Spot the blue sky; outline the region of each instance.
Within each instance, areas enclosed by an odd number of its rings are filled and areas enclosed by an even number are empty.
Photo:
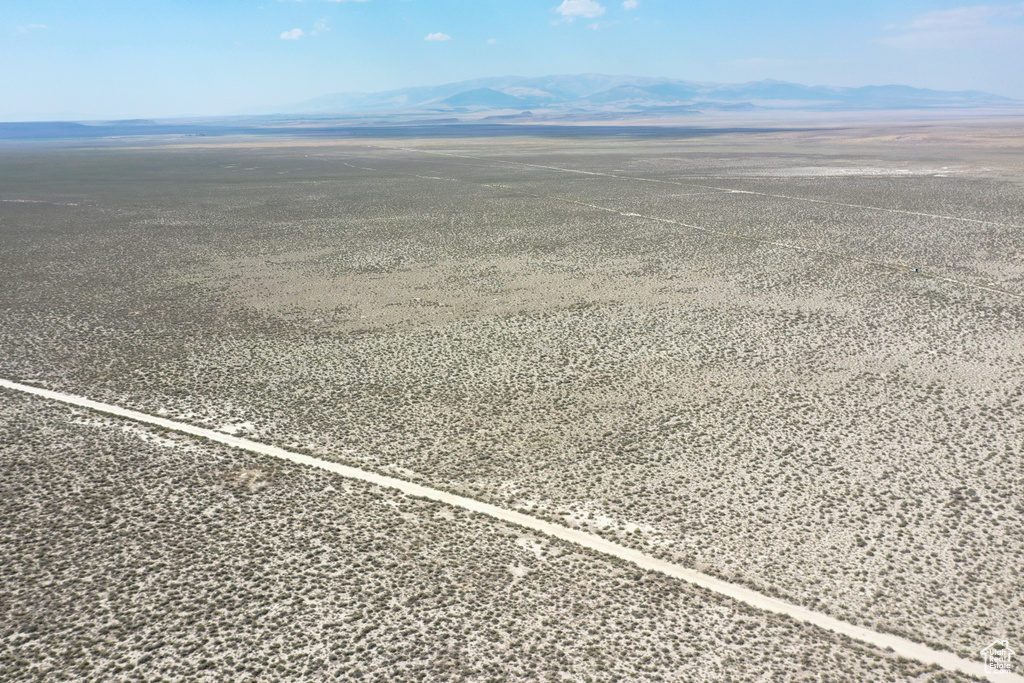
[[[639,0],[145,0],[0,0],[0,120],[47,118],[101,118],[233,114],[350,90],[374,91],[414,85],[428,85],[485,76],[592,72],[731,82],[773,78],[810,84],[855,85],[898,83],[942,89],[979,89],[1024,100],[1024,2],[978,5],[955,2],[880,0],[776,0],[772,2]]]

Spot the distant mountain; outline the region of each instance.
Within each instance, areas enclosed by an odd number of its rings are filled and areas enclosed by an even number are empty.
[[[455,107],[479,107],[496,109],[522,107],[526,103],[524,98],[489,88],[478,88],[458,93],[444,99],[440,102]]]
[[[848,87],[813,86],[770,80],[738,84],[703,83],[673,79],[585,74],[528,78],[507,76],[371,93],[344,93],[329,95],[290,106],[226,117],[204,117],[184,119],[103,121],[65,121],[0,123],[0,141],[67,140],[135,136],[212,136],[235,135],[327,136],[418,135],[443,136],[478,135],[603,135],[624,126],[634,135],[664,135],[673,126],[676,134],[693,134],[693,130],[675,121],[697,117],[706,112],[734,112],[795,111],[991,110],[1024,113],[1024,102],[977,91],[938,91],[899,85]]]
[[[1018,101],[979,91],[937,91],[900,85],[868,86],[854,88],[804,85],[772,80],[735,84],[704,83],[662,78],[582,74],[530,78],[510,76],[478,79],[436,86],[414,87],[375,93],[341,93],[275,109],[272,113],[295,114],[372,113],[386,115],[402,112],[460,112],[500,113],[531,108],[536,114],[596,113],[649,111],[654,112],[729,109],[849,110],[1000,107],[1022,105]]]
[[[57,121],[55,122],[26,122],[0,123],[0,140],[21,140],[86,137],[90,131],[89,126],[77,123]]]

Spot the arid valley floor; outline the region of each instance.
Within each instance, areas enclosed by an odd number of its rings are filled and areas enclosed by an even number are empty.
[[[835,617],[979,661],[981,649],[1000,639],[1024,654],[1024,134],[1016,119],[999,122],[862,123],[850,127],[675,137],[155,140],[0,146],[0,378],[84,396],[426,485],[550,520]],[[358,680],[387,681],[968,680],[943,671],[521,528],[390,490],[0,388],[0,680]]]

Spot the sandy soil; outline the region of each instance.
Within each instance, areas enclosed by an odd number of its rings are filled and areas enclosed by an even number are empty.
[[[689,582],[757,608],[785,615],[881,648],[890,648],[899,655],[928,664],[936,664],[946,669],[985,677],[984,664],[961,659],[952,653],[939,651],[905,639],[845,623],[827,615],[785,602],[617,544],[596,536],[472,499],[402,480],[327,461],[223,433],[98,402],[82,397],[0,379],[0,387],[15,390],[204,438],[238,448],[325,470],[346,477],[398,490],[408,495],[436,501],[486,515],[628,561],[643,569],[657,571]],[[1024,677],[1013,674],[1001,674],[999,681],[1024,682]]]

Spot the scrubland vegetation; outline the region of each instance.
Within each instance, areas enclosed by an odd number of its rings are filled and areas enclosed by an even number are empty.
[[[949,142],[908,145],[859,141],[854,134],[827,143],[788,136],[664,141],[416,141],[406,144],[366,141],[255,148],[225,146],[6,152],[0,168],[0,374],[243,435],[414,480],[592,530],[653,553],[858,623],[973,656],[997,637],[1024,645],[1024,533],[1024,311],[1021,248],[1024,243],[1024,169],[1011,150]],[[654,619],[652,642],[669,642],[678,629],[663,615]],[[581,557],[565,564],[563,578],[592,565],[601,577],[600,560]],[[450,539],[471,538],[478,522],[461,518]],[[600,634],[594,634],[545,638],[562,648]],[[266,524],[291,524],[288,499]]]
[[[559,681],[772,679],[793,681],[807,674],[830,680],[958,680],[784,618],[761,613],[685,584],[459,511],[330,475],[28,398],[0,392],[0,502],[6,522],[0,535],[0,677],[4,680],[392,680]]]

